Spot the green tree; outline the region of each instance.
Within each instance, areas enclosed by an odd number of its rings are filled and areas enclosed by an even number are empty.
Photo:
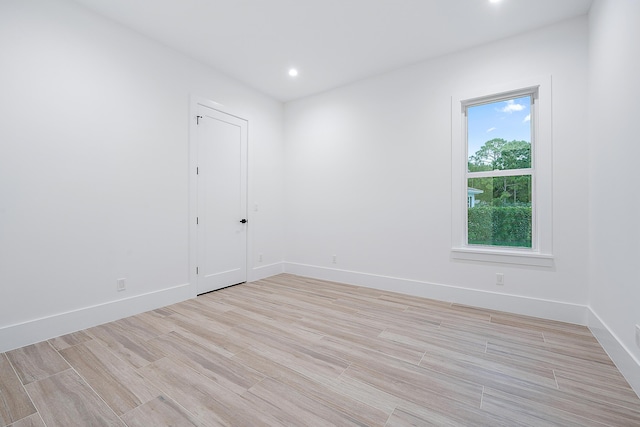
[[[526,141],[507,141],[501,138],[495,138],[484,143],[483,145],[474,155],[470,156],[468,166],[470,172],[529,168],[531,165],[531,144]]]
[[[497,170],[526,169],[531,167],[531,144],[526,141],[507,141],[501,138],[496,138],[486,142],[475,154],[469,157],[468,168],[469,172],[475,172]],[[531,190],[531,179],[530,175],[488,178],[474,178],[469,180],[469,187],[481,189],[484,193],[475,197],[486,204],[497,205],[530,204]]]

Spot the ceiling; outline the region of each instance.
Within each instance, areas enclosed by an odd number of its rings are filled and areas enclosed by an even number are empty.
[[[407,65],[535,29],[587,13],[593,0],[503,0],[496,5],[484,0],[74,0],[82,5],[194,58],[272,97],[285,102],[323,91]],[[288,77],[287,70],[293,66],[299,70],[298,78]]]

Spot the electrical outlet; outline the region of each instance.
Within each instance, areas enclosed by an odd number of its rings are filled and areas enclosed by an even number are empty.
[[[120,278],[122,279],[117,279],[116,284],[116,289],[118,292],[125,291],[126,289],[126,283],[124,278]]]
[[[261,253],[260,252],[259,257],[258,261],[260,262],[263,262],[263,254]]]
[[[640,346],[640,325],[636,325],[636,332],[635,336],[636,340],[636,344],[639,348]]]
[[[337,264],[337,255],[334,254],[332,257],[332,262],[333,264]]]
[[[502,273],[496,273],[496,285],[500,285],[500,286],[504,285],[504,274]]]

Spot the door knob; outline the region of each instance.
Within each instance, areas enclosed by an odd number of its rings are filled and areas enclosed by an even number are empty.
[[[243,223],[243,224],[248,222],[247,219],[243,219],[239,221],[242,223]]]

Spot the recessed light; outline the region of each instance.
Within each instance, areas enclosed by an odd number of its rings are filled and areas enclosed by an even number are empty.
[[[489,0],[490,3],[495,4],[499,3],[503,0]]]
[[[297,77],[298,75],[298,70],[294,68],[290,68],[288,72],[289,76],[293,77]]]

